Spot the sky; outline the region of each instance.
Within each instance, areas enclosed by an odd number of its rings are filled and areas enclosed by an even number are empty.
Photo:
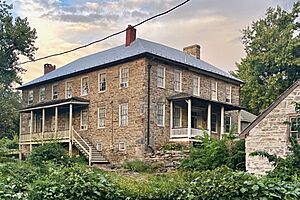
[[[231,71],[236,69],[236,63],[240,62],[241,58],[245,56],[244,49],[241,40],[243,29],[251,25],[252,22],[264,17],[265,12],[267,8],[279,5],[288,11],[296,0],[191,0],[188,4],[169,14],[162,17],[146,23],[137,28],[137,37],[160,43],[181,50],[185,47],[190,45],[197,44],[201,45],[201,59],[202,59],[226,71]],[[13,12],[13,16],[27,17],[31,27],[36,29],[38,38],[35,45],[39,48],[35,56],[36,58],[63,51],[76,47],[101,38],[110,34],[126,28],[128,24],[134,24],[160,12],[164,11],[185,0],[7,0],[7,3],[12,3],[14,7]],[[27,64],[23,66],[27,71],[22,77],[24,83],[43,75],[43,64],[50,63],[60,67],[68,63],[81,57],[123,44],[126,36],[123,34],[84,49],[61,56],[33,63]]]

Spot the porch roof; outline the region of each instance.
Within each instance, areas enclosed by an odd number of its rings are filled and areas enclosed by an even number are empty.
[[[242,110],[243,108],[239,106],[223,102],[216,101],[208,99],[193,95],[186,93],[181,93],[174,95],[167,98],[167,99],[171,101],[176,101],[189,99],[193,99],[199,101],[199,102],[210,103],[213,105],[224,106],[224,109],[228,111],[233,110]]]
[[[89,104],[89,100],[78,97],[71,97],[73,98],[65,99],[59,99],[42,102],[36,104],[31,106],[26,107],[18,111],[21,112],[28,112],[28,111],[40,109],[47,108],[55,107],[60,106],[71,104],[80,105],[87,105]]]

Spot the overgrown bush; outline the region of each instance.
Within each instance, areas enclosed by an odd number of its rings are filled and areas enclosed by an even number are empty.
[[[132,161],[127,161],[121,166],[125,169],[135,172],[149,172],[147,173],[155,172],[159,167],[160,169],[161,165],[160,163],[145,163],[144,161],[140,160],[130,160]]]
[[[238,140],[231,135],[223,137],[221,140],[216,139],[205,134],[203,138],[200,138],[199,144],[195,147],[191,148],[190,156],[182,161],[180,166],[182,169],[203,170],[211,170],[224,165],[232,169],[237,170],[245,170],[245,148],[243,140]]]

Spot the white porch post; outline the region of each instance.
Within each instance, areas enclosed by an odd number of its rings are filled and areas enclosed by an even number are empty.
[[[173,124],[173,101],[170,101],[170,138],[172,138],[172,134]]]
[[[55,138],[57,138],[57,134],[58,124],[58,108],[56,105],[55,110]]]
[[[192,108],[192,100],[190,99],[188,99],[187,103],[188,101],[188,138],[191,138],[192,134],[191,126],[192,116],[191,118],[192,115],[191,114],[192,110],[191,112]]]
[[[31,111],[31,112],[30,116],[31,114],[30,121],[30,153],[32,150],[32,140],[33,126],[33,111]]]
[[[208,104],[207,117],[207,130],[209,135],[211,135],[211,103]]]
[[[42,111],[42,145],[44,143],[44,139],[45,125],[45,108],[43,108]]]
[[[22,152],[21,149],[22,151],[20,143],[21,141],[22,127],[22,113],[20,112],[19,127],[19,157],[20,161],[22,158]]]
[[[221,139],[223,137],[224,133],[224,119],[225,111],[224,106],[221,106]]]
[[[72,156],[72,122],[73,108],[72,104],[70,104],[69,113],[69,155]]]
[[[241,132],[241,110],[238,110],[238,131],[237,129],[239,135]]]

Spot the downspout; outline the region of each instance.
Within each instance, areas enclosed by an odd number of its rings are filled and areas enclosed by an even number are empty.
[[[150,117],[151,95],[151,70],[152,66],[151,63],[154,59],[153,57],[148,63],[148,70],[147,81],[148,85],[147,92],[147,125],[146,140],[147,150],[150,150],[153,154],[154,152],[153,146],[152,148],[150,145]]]

